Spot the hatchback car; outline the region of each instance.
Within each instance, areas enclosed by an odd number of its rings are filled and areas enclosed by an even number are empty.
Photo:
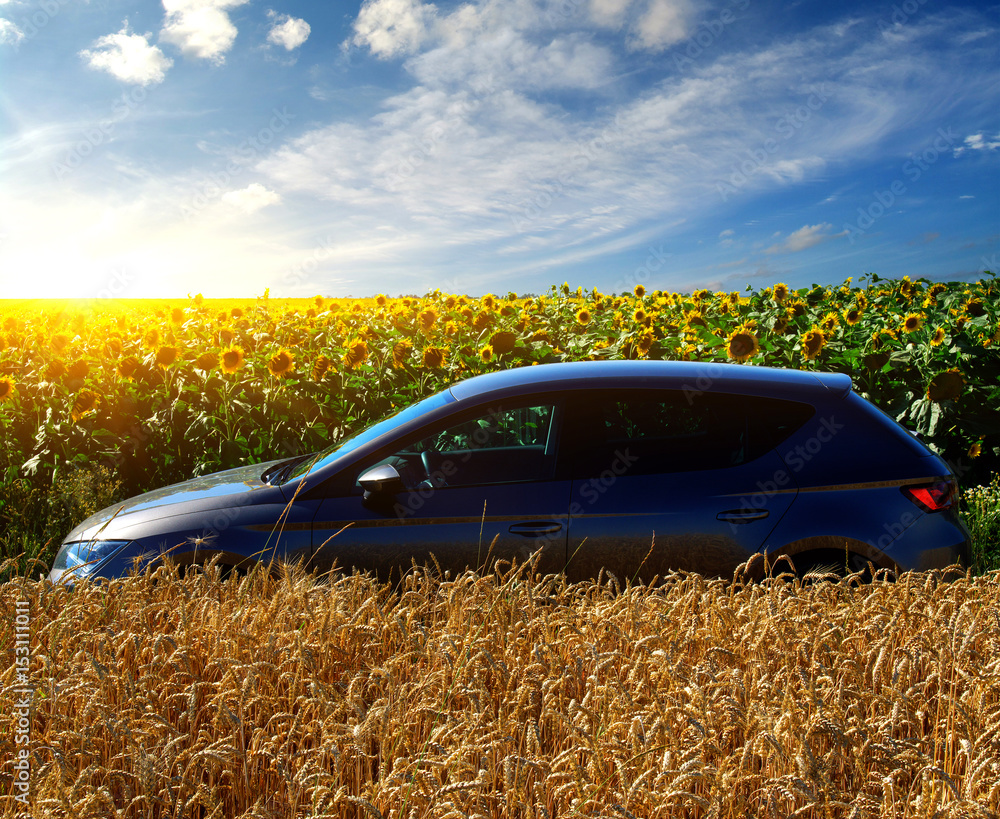
[[[391,416],[327,451],[304,457],[233,469],[150,492],[104,510],[81,524],[66,537],[49,576],[54,582],[117,577],[163,560],[166,554],[181,564],[202,564],[214,558],[224,567],[248,568],[256,562],[288,561],[319,570],[372,571],[387,579],[427,562],[452,572],[535,558],[538,573],[563,572],[572,580],[597,576],[602,568],[622,579],[646,579],[675,569],[725,577],[755,554],[791,557],[798,571],[819,565],[900,570],[939,568],[968,560],[969,535],[956,513],[957,482],[945,462],[902,427],[852,390],[849,376],[728,364],[649,361],[614,361],[529,366],[470,378]]]

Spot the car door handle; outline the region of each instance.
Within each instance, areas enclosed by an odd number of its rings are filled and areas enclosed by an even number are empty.
[[[742,509],[740,510],[732,510],[721,512],[717,514],[717,520],[733,523],[747,523],[763,519],[768,516],[769,511],[765,509]]]
[[[509,527],[509,532],[513,534],[531,537],[536,537],[549,534],[553,534],[562,530],[562,524],[551,521],[537,522],[514,524]]]

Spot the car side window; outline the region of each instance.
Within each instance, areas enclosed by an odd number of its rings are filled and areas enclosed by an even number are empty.
[[[556,409],[555,404],[535,404],[526,406],[497,407],[435,430],[406,445],[379,462],[393,465],[400,473],[406,486],[410,488],[481,485],[546,480],[552,477],[555,461],[555,419]]]
[[[759,457],[800,426],[812,413],[812,408],[792,402],[746,396],[671,390],[641,390],[601,393],[585,403],[576,403],[567,424],[567,467],[574,477],[594,477],[625,462],[629,474],[638,475],[718,469],[737,466]]]

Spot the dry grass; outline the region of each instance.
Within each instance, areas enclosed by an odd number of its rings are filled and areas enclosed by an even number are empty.
[[[32,726],[32,816],[115,817],[493,817],[996,816],[1000,796],[1000,574],[943,582],[940,575],[906,575],[896,584],[735,584],[677,575],[656,589],[526,579],[524,570],[442,579],[416,572],[396,591],[361,575],[321,584],[296,575],[220,581],[215,573],[178,579],[162,573],[68,592],[42,582],[14,581],[0,587],[9,621],[17,600],[30,599],[36,710]],[[13,625],[8,621],[0,741],[3,793],[11,793]],[[8,798],[1,815],[16,816],[18,806]]]

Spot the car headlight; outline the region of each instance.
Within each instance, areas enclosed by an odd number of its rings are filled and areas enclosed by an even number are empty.
[[[68,574],[68,579],[77,580],[85,578],[94,573],[102,563],[112,558],[128,546],[132,541],[116,540],[93,540],[65,543],[60,548],[52,565],[51,578],[59,579]]]

